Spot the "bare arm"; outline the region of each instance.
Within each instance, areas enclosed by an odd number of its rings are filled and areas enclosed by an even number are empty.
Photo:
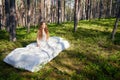
[[[40,42],[38,38],[37,39],[37,47],[40,47]]]
[[[37,32],[37,40],[36,38],[37,43],[37,47],[39,47],[40,46],[40,42],[38,38],[38,33],[40,32]]]

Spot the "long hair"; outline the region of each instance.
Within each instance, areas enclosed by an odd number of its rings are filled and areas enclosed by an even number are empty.
[[[42,38],[43,32],[42,34],[43,27],[42,29],[43,23],[44,23],[46,22],[41,22],[39,26],[37,34],[37,38],[40,40]],[[44,29],[44,30],[46,34],[46,39],[50,38],[49,37],[49,32],[47,26],[47,24]]]

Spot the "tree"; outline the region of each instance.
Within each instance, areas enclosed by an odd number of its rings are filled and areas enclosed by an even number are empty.
[[[111,17],[112,12],[112,8],[113,0],[110,0],[109,12],[109,17]]]
[[[16,15],[15,4],[15,0],[10,0],[10,8],[9,21],[10,22],[9,25],[9,29],[10,41],[16,41]]]
[[[92,6],[92,0],[87,0],[87,13],[86,18],[89,20],[91,18]]]
[[[2,0],[0,0],[0,31],[2,28]]]
[[[31,15],[30,8],[30,0],[27,0],[27,33],[31,32],[30,31],[30,13]]]
[[[61,0],[61,22],[64,22],[64,13],[65,15],[64,11],[65,5],[65,0]]]
[[[81,9],[79,7],[80,3],[79,5],[80,1],[81,0],[75,0],[74,7],[74,32],[76,32],[78,21],[79,10]]]
[[[102,16],[103,6],[102,0],[100,0],[100,6],[99,4],[100,9],[99,7],[100,10],[99,15],[99,20]]]
[[[58,22],[56,23],[60,24],[61,16],[61,2],[62,1],[58,0]]]
[[[46,0],[47,4],[46,2],[46,21],[51,22],[51,17],[50,19],[51,15],[50,17],[51,13],[51,10],[50,12],[51,6],[51,0]]]
[[[115,37],[114,38],[117,28],[120,17],[120,0],[118,0],[118,5],[119,3],[118,8],[119,10],[117,16],[116,15],[116,19],[112,33],[112,36],[111,37],[113,41]]]
[[[5,0],[5,17],[6,15],[5,19],[5,23],[7,32],[9,32],[9,19],[10,11],[9,7],[10,9],[10,4],[9,0]]]

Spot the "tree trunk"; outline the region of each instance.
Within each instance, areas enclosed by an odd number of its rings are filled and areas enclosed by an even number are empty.
[[[99,10],[100,8],[99,16],[99,20],[100,20],[102,16],[103,6],[102,0],[100,0],[100,3],[99,8],[100,6]]]
[[[47,22],[51,22],[51,18],[50,17],[51,13],[50,8],[51,10],[51,0],[47,0],[46,8],[48,8],[46,10],[47,14],[46,18]]]
[[[61,22],[64,22],[64,4],[65,0],[61,0]]]
[[[60,20],[61,16],[61,2],[62,1],[58,0],[58,22],[56,23],[60,24],[61,18]]]
[[[5,7],[4,3],[5,5],[5,0],[2,0],[2,30],[5,26],[5,14],[6,16],[5,12],[5,8],[3,7]]]
[[[112,36],[111,37],[113,41],[115,37],[114,38],[117,28],[120,17],[120,5],[119,7],[119,11],[116,17],[116,19],[114,27],[112,32]]]
[[[64,0],[64,23],[66,20],[66,14],[65,16],[66,13],[66,9],[65,11],[66,7],[66,1]]]
[[[41,0],[41,20],[44,20],[44,13],[45,15],[44,11],[45,13],[44,8],[44,0]]]
[[[109,17],[111,17],[112,11],[112,0],[110,0],[110,4],[109,11]]]
[[[40,0],[40,4],[39,7],[40,5],[39,10],[40,12],[39,19],[38,23],[40,23],[40,21],[44,20],[44,0]]]
[[[83,7],[82,12],[82,19],[85,20],[86,18],[85,6],[85,0],[82,0]]]
[[[10,37],[10,41],[16,41],[16,15],[15,4],[15,0],[10,0],[10,13],[9,22],[10,22],[9,27],[10,29],[9,28]]]
[[[0,0],[0,30],[2,30],[2,0]]]
[[[17,20],[17,24],[23,26],[23,22],[22,24],[23,20],[22,22],[22,16],[19,10],[19,8],[17,4],[16,5],[16,12]]]
[[[86,14],[87,20],[89,19],[90,9],[90,0],[87,0],[87,16]]]
[[[9,20],[10,8],[10,4],[9,0],[5,0],[5,17],[6,15],[5,19],[6,31],[9,32]]]
[[[27,33],[31,32],[30,31],[30,13],[31,15],[30,8],[30,0],[27,0]]]
[[[75,0],[74,7],[74,32],[76,32],[77,28],[78,20],[78,16],[79,14],[78,13],[79,9],[78,11],[78,6],[79,0]]]
[[[44,7],[43,12],[45,22],[46,20],[46,0],[44,0]]]
[[[80,6],[81,2],[82,1],[78,0],[78,8],[77,17],[79,18],[77,18],[79,22],[81,15],[80,17],[81,13],[80,14],[81,7]]]

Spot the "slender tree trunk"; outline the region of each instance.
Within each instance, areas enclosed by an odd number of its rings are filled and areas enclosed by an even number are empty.
[[[66,20],[66,9],[65,11],[66,7],[66,1],[64,0],[64,23]]]
[[[82,19],[85,20],[86,18],[85,6],[85,0],[82,0],[83,7],[82,14]]]
[[[64,22],[64,1],[66,0],[61,0],[61,22]]]
[[[43,14],[44,12],[43,16],[44,14],[44,19],[46,22],[46,0],[44,0],[44,5]]]
[[[116,19],[112,33],[112,37],[111,35],[112,40],[114,40],[116,31],[117,29],[118,23],[120,19],[120,5],[119,7],[119,11],[116,17]]]
[[[60,20],[61,16],[61,2],[62,1],[58,0],[58,20],[57,24],[60,24],[61,18]]]
[[[9,17],[10,11],[9,7],[10,9],[10,4],[9,0],[5,0],[5,17],[6,15],[5,19],[5,23],[7,32],[9,32]]]
[[[100,20],[102,16],[103,6],[102,0],[100,0],[100,6],[99,4],[100,9],[99,7],[100,11],[99,16],[99,20]]]
[[[112,3],[113,0],[110,0],[110,6],[109,13],[109,17],[111,17],[112,13],[112,5],[113,1]]]
[[[26,19],[26,10],[27,12],[26,7],[26,1],[22,0],[21,1],[21,3],[20,12],[22,20],[22,23],[24,24],[22,24],[25,28],[27,25],[26,22],[27,24]]]
[[[36,21],[37,16],[37,0],[35,0],[35,16],[34,23],[37,24],[37,21],[36,23],[37,20]]]
[[[18,5],[16,5],[16,12],[17,18],[17,22],[18,26],[20,23],[22,27],[23,25],[22,21],[23,23],[22,18],[22,16],[21,18],[22,14],[21,16]]]
[[[73,6],[71,6],[72,2],[71,0],[69,4],[68,4],[70,9],[70,13],[68,13],[69,21],[72,21],[72,12],[73,12],[71,7]]]
[[[10,21],[9,27],[10,27],[9,31],[10,35],[10,41],[16,41],[16,15],[15,4],[15,0],[10,0],[10,15],[9,20],[10,18],[9,22]]]
[[[99,11],[100,6],[99,8],[100,2],[98,0],[96,5],[97,7],[96,6],[96,11],[97,15],[96,13],[96,18],[99,18],[99,15],[100,11],[99,13],[100,9]]]
[[[92,19],[93,17],[92,13],[92,9],[93,3],[92,5],[92,0],[90,0],[90,10],[89,19]]]
[[[6,16],[5,12],[5,8],[3,7],[5,7],[4,2],[5,4],[5,0],[2,0],[2,30],[5,26],[5,14]]]
[[[2,1],[0,0],[0,30],[2,30]]]
[[[82,1],[78,0],[78,8],[77,17],[79,18],[77,18],[79,22],[81,15],[80,17],[81,13],[80,14],[81,7],[80,6],[81,2]]]
[[[35,27],[35,23],[36,15],[35,17],[36,11],[36,0],[34,0],[33,3],[34,8],[33,9],[33,14],[32,19],[32,23]]]
[[[91,15],[91,1],[89,0],[87,0],[87,15],[86,16],[88,20],[90,19]]]
[[[86,17],[88,20],[92,18],[92,0],[87,0],[87,8]]]
[[[47,13],[46,18],[47,22],[51,22],[51,18],[50,17],[51,13],[50,8],[51,10],[51,0],[47,0],[46,9],[46,15]]]
[[[43,19],[44,21],[44,0],[40,0],[40,12],[39,21],[38,22],[42,21]]]
[[[75,0],[74,7],[74,31],[75,33],[77,29],[78,19],[78,14],[79,16],[78,10],[79,12],[78,8],[79,0]]]
[[[30,13],[31,15],[30,8],[30,0],[27,0],[27,33],[31,32],[30,31]]]

